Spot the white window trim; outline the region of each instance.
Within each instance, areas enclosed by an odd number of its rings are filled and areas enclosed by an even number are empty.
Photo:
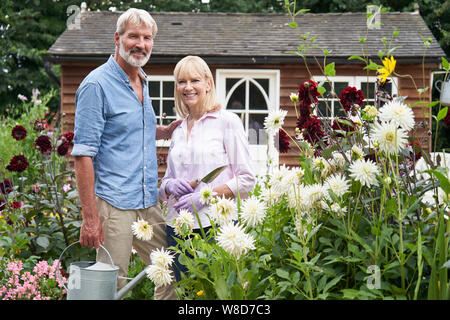
[[[175,79],[173,75],[152,75],[150,76],[149,77],[149,82],[152,81],[160,81],[158,82],[165,81],[170,81],[175,82]],[[171,141],[171,139],[167,140],[156,140],[156,147],[170,147]],[[158,97],[158,100],[164,101],[165,100],[174,100],[173,97],[168,98],[162,97]],[[179,117],[176,113],[176,119],[174,119],[174,121],[179,119]],[[159,126],[160,125],[158,119],[157,120],[157,126]],[[162,88],[160,88],[160,91],[162,95]],[[150,97],[153,102],[153,97],[150,96]],[[158,115],[155,114],[156,118]],[[161,104],[160,107],[161,109]]]
[[[230,97],[226,95],[226,84],[225,82],[227,78],[245,78],[242,81],[248,80],[256,85],[261,90],[261,86],[252,78],[260,78],[264,77],[269,79],[269,92],[263,95],[268,103],[268,111],[280,109],[280,69],[216,69],[216,88],[218,100],[222,104],[223,108],[226,108],[226,100]],[[264,150],[257,150],[265,153],[270,152],[270,157],[275,162],[274,165],[278,166],[279,158],[279,154],[275,147],[274,141],[274,137],[270,137],[267,142],[269,146],[269,151],[266,146],[252,146],[252,148],[258,148],[256,147],[264,148]],[[232,110],[235,111],[247,112],[247,110]],[[244,128],[248,128],[248,124],[247,122]],[[237,82],[241,84],[241,81]],[[246,94],[246,95],[248,99],[248,94]]]

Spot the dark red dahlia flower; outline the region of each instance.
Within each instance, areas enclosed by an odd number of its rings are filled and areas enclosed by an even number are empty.
[[[290,139],[288,135],[282,130],[280,128],[279,133],[279,152],[282,153],[287,153],[290,149],[289,142],[290,144]]]
[[[298,95],[299,101],[300,106],[307,106],[309,107],[312,103],[316,103],[318,102],[318,98],[320,94],[317,90],[318,84],[312,80],[309,80],[299,85]]]
[[[364,98],[365,98],[362,90],[359,90],[354,87],[349,86],[341,92],[340,97],[340,101],[343,107],[346,111],[351,111],[353,106],[355,105],[362,106]]]
[[[65,156],[69,150],[70,144],[68,141],[63,141],[57,148],[57,153],[61,156]]]
[[[45,129],[48,125],[48,124],[43,121],[36,120],[33,125],[33,129],[36,131],[41,131]]]
[[[353,121],[350,119],[344,117],[340,117],[336,119],[335,119],[331,128],[335,131],[354,132],[357,128],[357,124]],[[336,136],[340,137],[344,137],[343,133],[337,132],[336,132]]]
[[[26,157],[24,155],[20,154],[15,156],[11,159],[9,164],[6,167],[6,169],[10,171],[14,171],[19,173],[23,172],[27,168],[29,164]]]
[[[35,139],[35,148],[39,150],[43,155],[48,155],[50,154],[52,150],[52,146],[51,141],[49,136],[45,135],[42,135]]]
[[[12,129],[11,135],[12,133],[12,137],[18,141],[22,140],[27,136],[27,132],[25,128],[23,126],[17,125]]]
[[[22,204],[16,201],[13,201],[10,206],[12,207],[10,208],[17,209],[19,208],[22,207]]]
[[[9,193],[13,190],[13,185],[11,181],[7,179],[5,179],[1,182],[0,183],[0,192],[5,195]]]
[[[322,139],[325,135],[322,128],[321,123],[317,116],[311,116],[303,125],[302,131],[304,139],[305,139],[312,145],[313,145],[318,141]]]
[[[74,133],[72,132],[68,132],[64,134],[63,133],[63,137],[69,142],[73,142],[72,141],[74,137]]]

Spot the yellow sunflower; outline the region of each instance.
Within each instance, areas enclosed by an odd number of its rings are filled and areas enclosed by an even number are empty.
[[[390,58],[386,57],[384,58],[383,63],[384,67],[380,68],[377,70],[380,74],[376,77],[378,77],[382,79],[382,83],[385,83],[386,81],[388,76],[389,76],[394,72],[396,64],[396,61],[392,55]]]

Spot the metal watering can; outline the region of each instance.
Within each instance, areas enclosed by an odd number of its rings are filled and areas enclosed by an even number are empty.
[[[436,89],[440,92],[440,97],[441,105],[450,105],[450,79],[445,82],[444,82],[441,80],[436,81],[435,84]],[[441,84],[441,88],[439,88],[438,84]]]
[[[100,245],[103,250],[105,250],[112,264],[93,261],[84,261],[74,262],[70,264],[69,272],[68,287],[63,284],[64,288],[67,290],[67,300],[119,300],[123,298],[129,290],[131,290],[135,285],[141,281],[146,274],[146,268],[120,290],[116,293],[118,278],[125,278],[118,276],[119,267],[115,266],[113,261],[109,253],[106,248]],[[78,241],[71,244],[64,249],[59,258],[57,275],[62,284],[60,272],[60,262],[63,255],[68,248],[78,243]]]

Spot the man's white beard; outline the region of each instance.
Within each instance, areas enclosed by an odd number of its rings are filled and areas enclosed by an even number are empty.
[[[119,55],[129,64],[135,67],[143,67],[148,61],[150,57],[151,53],[151,52],[147,54],[144,50],[144,52],[146,56],[142,58],[136,58],[133,56],[131,54],[132,49],[128,50],[130,51],[125,51],[122,41],[122,39],[120,39],[119,51]]]

